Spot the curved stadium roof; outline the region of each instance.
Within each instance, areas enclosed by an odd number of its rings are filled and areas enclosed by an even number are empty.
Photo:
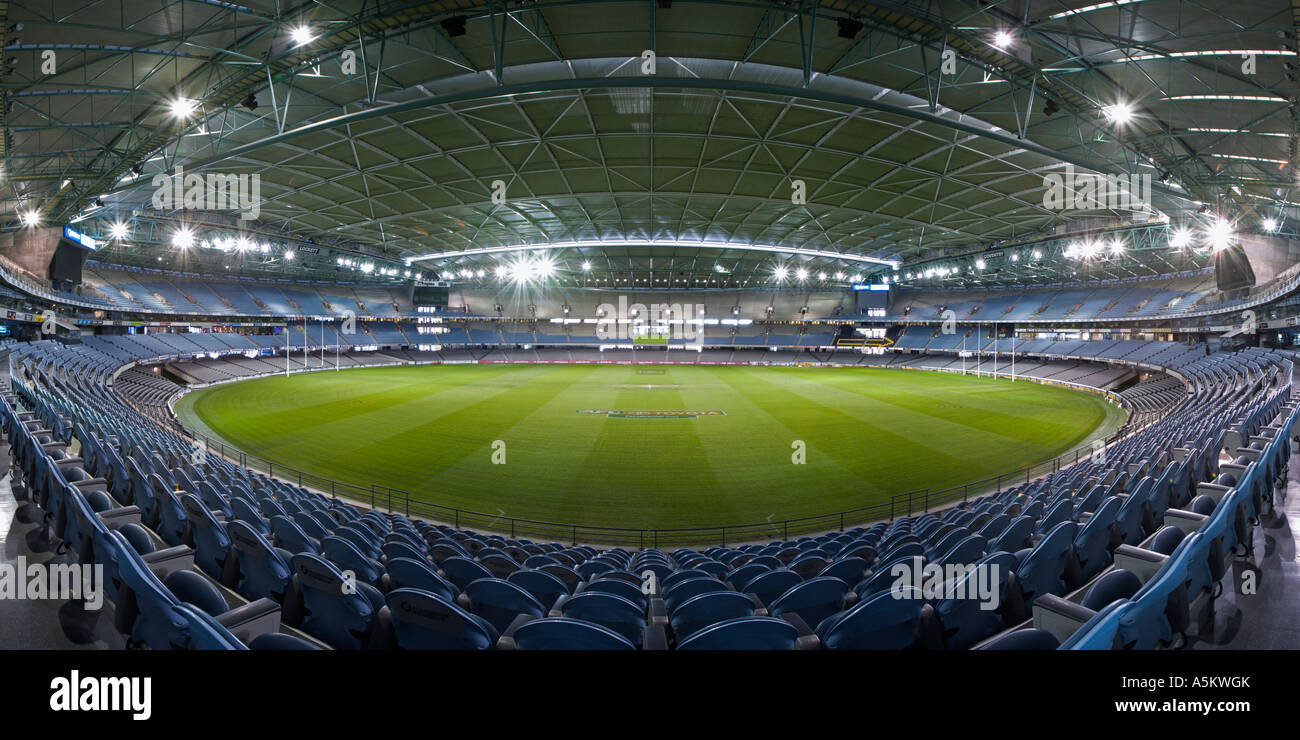
[[[1107,2],[776,3],[753,0],[569,0],[502,5],[467,2],[176,2],[150,6],[118,2],[9,5],[5,22],[2,203],[11,229],[35,211],[45,223],[72,223],[110,242],[100,261],[198,271],[346,279],[358,264],[389,265],[396,280],[407,266],[432,273],[490,268],[502,247],[558,245],[552,258],[605,275],[656,271],[732,281],[766,278],[776,262],[799,262],[849,274],[918,265],[1008,244],[1039,244],[1047,259],[1004,264],[1003,280],[1034,281],[1064,277],[1063,235],[1127,224],[1133,248],[1087,267],[1093,277],[1141,275],[1201,267],[1205,254],[1168,247],[1165,229],[1224,213],[1246,228],[1291,214],[1296,142],[1295,21],[1289,2],[1252,3],[1245,22],[1202,4],[1159,0]],[[1043,178],[1067,165],[1088,173],[1152,175],[1153,210],[1137,219],[1127,211],[1064,212],[1043,207]],[[154,206],[155,174],[185,172],[259,175],[262,199],[256,219]],[[203,249],[219,234],[246,234],[269,250]],[[177,249],[176,229],[194,229],[196,247]],[[1118,105],[1134,114],[1125,124],[1106,114]],[[804,183],[806,202],[792,202],[794,180]],[[655,74],[646,74],[646,50],[655,52]],[[124,237],[110,240],[113,224],[126,224]],[[791,247],[787,255],[746,246]],[[42,69],[53,49],[56,70]]]

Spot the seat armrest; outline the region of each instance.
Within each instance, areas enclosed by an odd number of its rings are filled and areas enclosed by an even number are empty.
[[[100,519],[109,529],[117,529],[128,523],[141,524],[139,507],[132,505],[129,506],[119,506],[97,514]]]
[[[655,596],[649,600],[647,612],[649,624],[668,624],[668,617],[665,604],[661,597]]]
[[[777,617],[795,626],[800,636],[813,635],[813,631],[801,617],[797,613],[788,612]]]
[[[1204,515],[1195,512],[1179,509],[1169,509],[1165,511],[1164,519],[1164,523],[1176,526],[1187,534],[1197,531],[1208,518]]]
[[[72,483],[73,486],[84,492],[89,491],[102,491],[107,493],[109,489],[107,479],[103,478],[93,478],[88,480],[80,481]]]
[[[80,455],[74,455],[55,461],[56,465],[62,469],[76,465],[83,466],[87,463]],[[63,444],[61,443],[50,443],[53,444]],[[66,448],[68,445],[62,445]]]
[[[176,571],[192,569],[194,564],[194,552],[190,547],[183,545],[167,548],[143,555],[142,559],[147,566],[159,580],[165,580],[167,576]]]
[[[1226,494],[1232,490],[1232,488],[1218,484],[1201,482],[1196,485],[1196,495],[1208,495],[1218,504]]]
[[[233,633],[239,639],[246,644],[261,635],[280,631],[280,605],[270,598],[262,598],[230,610],[216,617],[217,621]]]
[[[801,635],[796,641],[795,650],[816,650],[821,647],[819,638],[816,634]]]
[[[1095,615],[1094,611],[1079,604],[1051,594],[1042,594],[1035,598],[1032,609],[1034,627],[1050,632],[1062,643],[1069,638],[1074,632]]]
[[[1131,571],[1144,583],[1150,579],[1166,562],[1167,558],[1164,554],[1143,548],[1130,545],[1120,545],[1113,553],[1115,568]]]
[[[1236,449],[1234,454],[1236,457],[1240,457],[1244,456],[1252,462],[1258,461],[1264,451],[1264,450],[1240,447]]]
[[[643,637],[642,650],[668,650],[668,643],[665,625],[661,624],[651,624],[646,627]]]
[[[517,649],[517,645],[514,639],[514,635],[518,628],[539,618],[532,615],[524,614],[518,614],[507,627],[505,631],[499,638],[496,645],[496,649],[507,650],[513,650]]]

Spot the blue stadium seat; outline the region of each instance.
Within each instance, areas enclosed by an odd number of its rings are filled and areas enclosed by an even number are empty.
[[[862,598],[866,598],[873,594],[889,590],[898,578],[897,569],[901,566],[911,573],[919,572],[923,569],[925,562],[924,557],[912,555],[881,562],[869,575],[854,588],[855,593]]]
[[[192,494],[186,494],[180,498],[191,527],[191,537],[194,544],[196,565],[213,578],[222,579],[232,543],[224,525],[215,518],[205,504],[197,497]]]
[[[796,648],[799,635],[797,628],[785,621],[772,617],[752,616],[728,620],[700,629],[677,645],[677,650],[791,650]]]
[[[541,570],[526,569],[513,572],[506,580],[522,588],[535,598],[548,612],[560,597],[569,595],[570,591],[564,583],[554,576]]]
[[[1078,527],[1076,523],[1068,521],[1062,521],[1049,531],[1046,535],[1026,556],[1016,571],[1027,610],[1036,597],[1043,594],[1059,595],[1066,588],[1064,580],[1067,561],[1072,551],[1073,543]]]
[[[1186,556],[1195,540],[1184,540],[1157,573],[1153,576],[1130,598],[1128,607],[1119,618],[1118,635],[1120,646],[1126,649],[1152,650],[1162,646],[1171,646],[1176,636],[1184,633],[1190,625],[1187,560]]]
[[[775,599],[768,607],[769,613],[776,617],[789,613],[798,614],[810,627],[819,624],[826,618],[843,610],[848,586],[844,581],[833,577],[817,577],[796,585]]]
[[[1183,530],[1175,526],[1170,525],[1160,528],[1146,545],[1146,549],[1166,555],[1170,555],[1185,536]]]
[[[1129,599],[1140,590],[1142,586],[1140,579],[1130,571],[1122,569],[1112,569],[1095,580],[1088,588],[1082,601],[1081,605],[1095,612],[1099,611],[1117,599]]]
[[[742,591],[744,586],[759,575],[771,571],[770,567],[765,565],[750,562],[737,567],[723,576],[723,579],[732,585],[737,591]]]
[[[462,591],[472,582],[484,578],[493,578],[492,573],[480,563],[475,560],[458,556],[452,556],[443,560],[441,564],[442,571],[448,581],[449,581]]]
[[[1118,637],[1119,623],[1126,609],[1130,607],[1130,601],[1118,600],[1108,605],[1092,617],[1059,646],[1060,650],[1111,650],[1118,646]]]
[[[861,581],[869,566],[865,560],[859,557],[850,556],[834,561],[821,571],[817,576],[835,577],[843,581],[851,588]]]
[[[708,592],[729,590],[726,583],[711,576],[692,578],[678,582],[663,592],[664,604],[670,613],[681,603],[699,594]]]
[[[118,630],[129,637],[131,644],[162,650],[173,649],[172,639],[186,630],[188,620],[175,608],[180,602],[129,548],[123,539],[119,544],[116,568],[120,583],[116,604],[115,619]],[[117,533],[107,532],[108,537],[114,538]]]
[[[598,578],[585,585],[580,592],[591,592],[595,591],[620,595],[644,609],[646,605],[646,597],[639,585],[635,585],[625,580],[610,577],[606,575]]]
[[[385,559],[385,563],[399,557],[404,558],[427,562],[431,562],[426,556],[424,552],[404,542],[398,541],[392,541],[384,544],[381,548],[381,553]]]
[[[495,647],[499,634],[489,622],[432,593],[415,589],[402,588],[391,591],[385,597],[391,618],[396,643],[399,648],[409,650],[483,650]]]
[[[184,622],[184,626],[168,638],[173,647],[192,650],[245,650],[249,649],[240,640],[209,614],[185,604],[181,604],[174,608]]]
[[[783,570],[758,574],[741,589],[744,593],[751,593],[756,595],[764,605],[769,604],[777,598],[798,584],[802,583],[802,579],[795,573]]]
[[[1083,580],[1089,580],[1111,563],[1111,550],[1119,543],[1119,535],[1115,527],[1115,520],[1121,506],[1121,500],[1117,497],[1111,497],[1101,504],[1079,530],[1074,542],[1074,547]]]
[[[935,608],[943,633],[944,644],[950,649],[965,649],[1009,626],[1022,616],[1007,598],[1007,585],[1014,576],[1016,564],[1014,556],[1005,552],[997,552],[983,559],[962,579],[948,585],[943,598]],[[991,586],[989,595],[981,593],[983,586]],[[990,597],[989,602],[979,598],[986,595]]]
[[[1055,650],[1059,647],[1060,643],[1051,633],[1034,627],[1009,632],[979,646],[980,650],[996,650],[1014,651],[1037,650]]]
[[[239,570],[239,577],[234,589],[248,599],[269,598],[282,603],[294,571],[285,552],[272,547],[262,534],[243,521],[232,521],[227,526],[226,531],[230,539]]]
[[[228,605],[218,589],[203,576],[194,571],[181,569],[168,574],[163,583],[177,600],[195,607],[213,616],[220,615],[228,610]]]
[[[408,588],[429,591],[447,600],[454,600],[460,589],[439,575],[427,561],[407,558],[395,558],[387,563],[388,589]]]
[[[711,578],[713,575],[703,570],[692,568],[684,568],[674,571],[660,581],[660,590],[665,591],[669,590],[675,585],[683,581],[698,578]]]
[[[309,641],[290,634],[277,632],[262,634],[255,638],[249,643],[248,648],[254,650],[291,651],[306,650],[322,650],[319,646]]]
[[[238,520],[246,523],[265,537],[272,537],[272,532],[269,522],[252,504],[241,498],[231,498],[229,504],[232,513],[226,521]]]
[[[159,521],[155,531],[168,545],[174,546],[186,544],[189,523],[178,494],[173,492],[163,490],[158,495],[158,503]]]
[[[896,594],[891,591],[884,591],[860,602],[848,611],[833,616],[818,624],[816,631],[823,647],[832,650],[901,650],[912,646],[916,643],[923,612],[932,614],[934,609],[927,604],[918,590],[911,587],[901,587]]]
[[[524,650],[634,650],[634,645],[616,632],[606,627],[586,621],[559,617],[534,620],[519,627],[513,635],[517,649]]]
[[[1035,521],[1031,515],[1023,515],[1015,518],[1001,534],[988,544],[988,552],[995,552],[1002,551],[1015,552],[1028,546],[1030,537],[1034,532]]]
[[[385,569],[381,564],[365,555],[350,540],[334,535],[328,535],[321,540],[321,556],[337,565],[341,571],[350,571],[358,580],[376,587],[380,584]]]
[[[560,607],[562,616],[592,622],[607,627],[620,635],[634,645],[641,646],[645,628],[645,612],[636,604],[620,596],[598,592],[583,592],[568,598]]]
[[[522,614],[540,618],[545,615],[545,608],[524,589],[505,580],[497,578],[484,578],[470,583],[464,591],[469,600],[472,613],[487,620],[499,633],[503,633],[518,616]]]
[[[373,597],[364,591],[374,588],[357,581],[354,587],[332,563],[318,556],[306,553],[294,554],[291,560],[295,582],[301,592],[303,601],[303,616],[298,627],[338,649],[361,649],[369,643],[377,612]]]
[[[716,591],[699,594],[680,604],[670,615],[670,624],[679,642],[700,629],[728,619],[752,616],[755,610],[755,604],[749,596],[732,591]]]
[[[979,535],[970,535],[956,542],[946,551],[942,551],[935,556],[933,563],[941,567],[951,564],[967,564],[974,563],[982,557],[988,544],[986,539]]]
[[[288,517],[282,516],[275,516],[270,519],[270,526],[275,539],[276,545],[292,553],[299,553],[320,554],[320,541],[307,535],[298,524]]]

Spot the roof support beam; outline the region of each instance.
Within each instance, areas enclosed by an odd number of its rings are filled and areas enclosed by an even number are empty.
[[[732,93],[744,93],[809,100],[882,112],[972,134],[1008,146],[1028,151],[1095,172],[1107,172],[1116,163],[1099,161],[1060,152],[963,117],[939,115],[922,109],[893,104],[885,101],[804,87],[793,87],[733,79],[716,79],[680,77],[616,77],[558,79],[453,92],[374,107],[307,124],[233,148],[223,153],[191,161],[187,165],[192,169],[198,169],[234,156],[239,156],[304,135],[329,130],[352,123],[414,110],[504,97],[579,90],[629,88],[705,90]],[[1190,199],[1185,193],[1158,183],[1152,186],[1153,192],[1181,201]]]

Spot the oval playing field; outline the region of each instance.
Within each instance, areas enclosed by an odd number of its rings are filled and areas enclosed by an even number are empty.
[[[177,403],[177,413],[188,426],[272,462],[368,488],[374,483],[410,492],[412,499],[505,516],[593,526],[663,528],[741,524],[827,513],[887,501],[892,494],[917,489],[939,490],[1012,471],[1049,458],[1119,427],[1124,413],[1095,394],[1032,383],[925,372],[857,368],[607,365],[475,365],[386,367],[264,378],[195,391]],[[804,450],[803,464],[795,464],[799,446]]]

